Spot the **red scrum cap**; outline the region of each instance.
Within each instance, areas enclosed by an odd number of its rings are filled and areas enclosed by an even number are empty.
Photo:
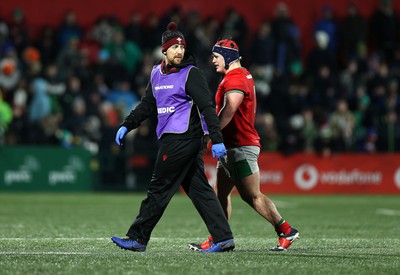
[[[225,61],[226,66],[229,67],[230,64],[235,61],[240,59],[239,50],[239,49],[236,43],[232,40],[228,39],[224,39],[217,42],[214,46],[212,50],[212,52],[218,53],[222,55]]]

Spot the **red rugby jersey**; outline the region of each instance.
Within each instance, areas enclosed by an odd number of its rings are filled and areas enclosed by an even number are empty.
[[[256,146],[261,147],[260,142],[260,138],[255,128],[256,104],[256,99],[254,81],[251,75],[246,68],[241,67],[229,71],[219,85],[216,94],[216,110],[218,115],[223,108],[225,103],[224,99],[225,93],[234,90],[240,90],[245,94],[242,102],[230,122],[222,131],[225,146],[228,148],[243,146]]]

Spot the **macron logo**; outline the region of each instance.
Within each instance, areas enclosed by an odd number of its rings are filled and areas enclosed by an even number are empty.
[[[173,106],[169,106],[171,107],[165,107],[157,108],[158,115],[159,114],[171,113],[175,112],[175,107]]]
[[[155,86],[155,90],[158,91],[158,90],[173,89],[174,87],[174,85],[162,85],[158,86]]]

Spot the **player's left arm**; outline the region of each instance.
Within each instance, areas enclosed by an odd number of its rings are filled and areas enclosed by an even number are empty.
[[[244,97],[244,92],[239,90],[231,90],[227,92],[226,91],[224,98],[224,104],[220,111],[218,115],[219,117],[221,129],[222,129],[228,125],[242,102]]]

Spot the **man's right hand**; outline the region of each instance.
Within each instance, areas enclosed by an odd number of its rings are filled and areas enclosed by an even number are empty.
[[[128,131],[126,127],[125,126],[121,126],[117,132],[115,139],[115,141],[119,146],[123,146],[123,145],[122,141],[125,136],[126,135]]]
[[[219,159],[226,154],[227,151],[223,143],[219,143],[217,144],[213,144],[211,148],[212,154],[212,156],[217,158]]]

